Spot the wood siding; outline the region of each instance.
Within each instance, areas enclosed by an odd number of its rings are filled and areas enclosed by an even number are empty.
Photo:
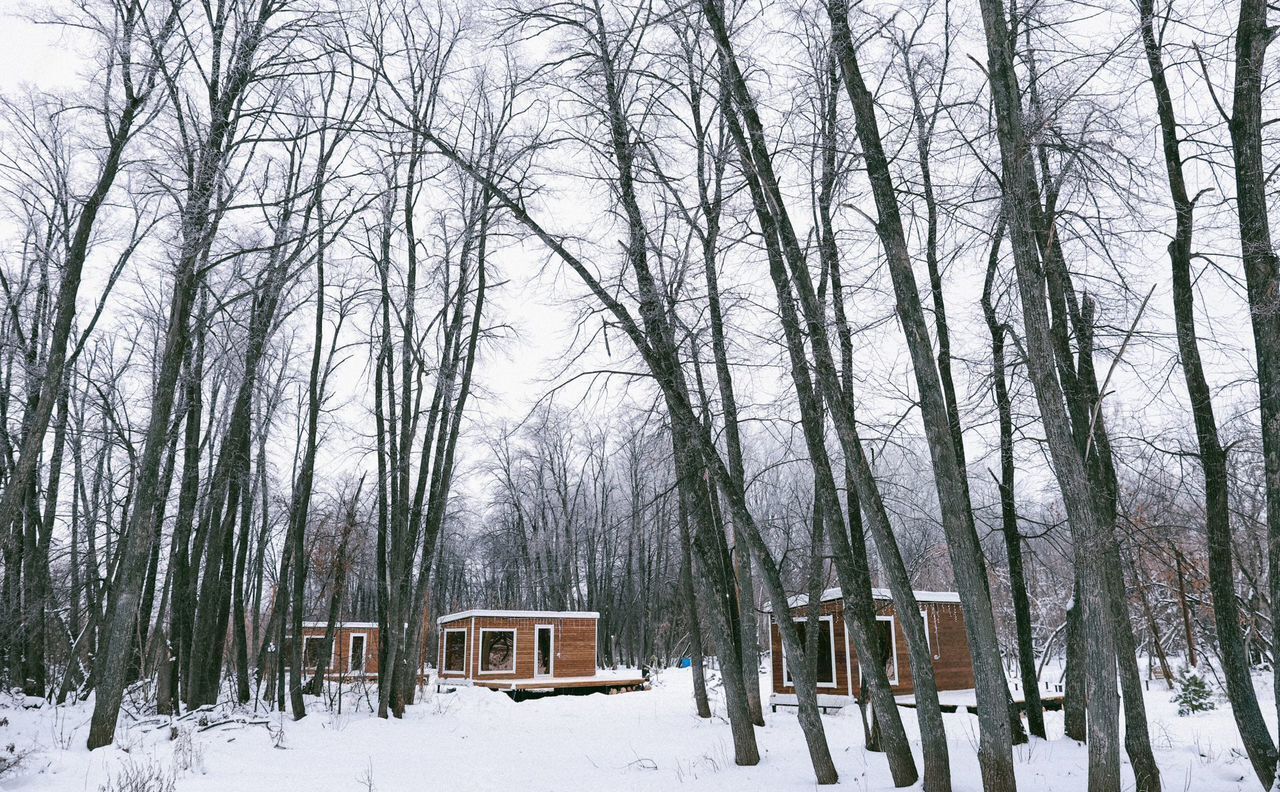
[[[440,678],[467,678],[481,680],[527,679],[535,677],[535,628],[540,625],[550,625],[553,629],[553,651],[554,659],[552,678],[586,677],[596,675],[596,661],[597,619],[581,617],[521,617],[475,616],[444,622],[439,625],[441,648],[445,630],[462,628],[467,630],[467,652],[464,672],[447,672],[443,670],[443,647],[436,658]],[[482,630],[509,629],[516,632],[514,671],[496,673],[480,672],[480,645]]]
[[[930,643],[939,690],[956,690],[973,688],[975,684],[961,605],[954,603],[923,602],[919,604],[926,617]],[[836,642],[836,687],[819,686],[818,694],[855,695],[860,679],[856,653],[851,636],[847,636],[843,622],[843,603],[839,600],[823,602],[820,614],[833,616],[833,632]],[[898,679],[892,690],[897,694],[911,694],[913,689],[909,652],[904,634],[891,601],[876,600],[877,616],[892,616]],[[783,669],[783,650],[778,625],[770,619],[773,690],[778,693],[794,694],[794,688],[785,683]],[[808,609],[803,607],[792,610],[794,618],[805,618]]]
[[[352,635],[365,635],[364,673],[375,677],[379,671],[378,651],[379,641],[379,629],[375,627],[335,627],[334,644],[326,676],[333,677],[352,674],[350,662],[350,644]],[[324,637],[325,627],[303,627],[304,640]],[[315,673],[313,668],[307,673]]]

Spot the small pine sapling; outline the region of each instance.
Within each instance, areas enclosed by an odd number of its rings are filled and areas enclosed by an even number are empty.
[[[1206,680],[1193,668],[1184,667],[1178,671],[1177,679],[1177,692],[1171,700],[1178,704],[1178,715],[1184,717],[1197,713],[1216,709],[1213,690]]]

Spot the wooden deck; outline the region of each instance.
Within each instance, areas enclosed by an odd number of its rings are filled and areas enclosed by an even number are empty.
[[[647,680],[639,674],[632,676],[603,676],[555,678],[549,677],[508,680],[473,680],[474,685],[491,689],[508,691],[515,690],[541,690],[587,688],[625,688],[636,687],[646,684]]]
[[[939,691],[939,703],[941,711],[951,713],[963,710],[976,714],[977,710],[976,691],[971,689]],[[847,706],[856,706],[857,701],[854,697],[846,695],[819,694],[817,697],[820,710],[825,713],[835,711]],[[1040,691],[1042,707],[1046,710],[1055,711],[1063,708],[1063,694],[1059,685],[1050,685]],[[797,703],[795,694],[782,694],[774,692],[770,696],[769,703],[772,710],[776,712],[779,707],[796,707]],[[895,700],[898,706],[913,708],[917,706],[914,695],[910,694],[896,695]],[[1011,689],[1010,693],[1015,705],[1025,710],[1025,701],[1021,690]]]
[[[590,676],[564,677],[544,677],[509,679],[479,679],[475,680],[446,678],[437,680],[437,690],[442,690],[451,686],[466,686],[481,687],[506,693],[519,700],[558,694],[572,694],[583,695],[597,692],[609,694],[649,689],[649,681],[641,673],[625,672],[605,672]]]
[[[944,712],[955,712],[963,709],[971,713],[977,714],[976,690],[971,689],[963,690],[939,691],[939,708]],[[1063,693],[1056,690],[1041,690],[1040,696],[1043,709],[1053,711],[1063,709]],[[1021,711],[1025,709],[1025,699],[1021,690],[1010,690],[1014,705]],[[901,695],[894,697],[899,705],[914,708],[916,704],[914,695]]]

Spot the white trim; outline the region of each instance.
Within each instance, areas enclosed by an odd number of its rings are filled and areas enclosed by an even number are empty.
[[[820,693],[816,695],[818,707],[827,708],[836,708],[856,705],[856,699],[853,695],[833,694],[824,694]],[[798,698],[796,694],[775,692],[770,694],[769,706],[798,706]]]
[[[770,685],[775,688],[779,685],[779,681],[773,673],[773,636],[775,627],[772,613],[765,612],[768,620],[767,627],[767,632],[770,655]],[[783,671],[785,674],[785,658],[783,661]],[[779,631],[779,645],[781,645],[781,635]]]
[[[854,697],[854,680],[853,676],[855,668],[852,660],[852,656],[850,644],[850,632],[847,626],[842,619],[844,638],[844,644],[846,675],[847,689],[847,693],[850,697]]]
[[[594,687],[615,689],[621,687],[648,687],[646,679],[639,673],[597,669],[597,674],[589,676],[558,677],[554,679],[525,677],[513,678],[468,680],[466,684],[491,690],[510,691],[516,690],[527,691],[551,691],[568,689]],[[453,680],[444,680],[442,684],[449,685],[453,684]]]
[[[437,624],[459,620],[464,618],[485,617],[508,618],[568,618],[599,619],[599,613],[592,611],[550,611],[528,610],[495,610],[473,609],[445,615],[437,618]]]
[[[352,632],[348,634],[348,646],[347,667],[346,671],[349,673],[364,673],[367,671],[366,662],[368,651],[368,634],[364,632]],[[363,638],[362,642],[361,665],[359,669],[354,668],[352,663],[353,657],[353,651],[354,639],[357,637]]]
[[[518,641],[518,630],[513,627],[480,627],[479,632],[478,666],[476,670],[476,675],[492,675],[513,674],[517,673],[517,665],[518,655],[517,651]],[[497,632],[510,633],[512,637],[512,661],[510,670],[483,670],[484,640],[485,632]]]
[[[536,624],[534,628],[534,657],[533,674],[534,678],[547,678],[554,677],[555,673],[556,644],[555,625],[551,624]],[[551,632],[550,651],[550,655],[548,665],[548,674],[538,674],[538,654],[540,650],[539,638],[538,633],[542,630],[547,630]]]
[[[379,627],[378,622],[352,622],[334,621],[335,629],[370,629]],[[303,621],[303,628],[327,628],[329,622],[325,621]]]
[[[815,676],[815,683],[818,688],[838,688],[838,670],[836,662],[834,630],[834,615],[828,614],[819,617],[819,636],[822,621],[830,623],[829,631],[831,670],[831,682],[819,682]],[[795,687],[790,677],[788,666],[786,660],[786,653],[785,644],[783,644],[783,685],[789,687]],[[804,621],[808,621],[807,616]]]
[[[303,651],[302,656],[304,673],[307,668],[311,668],[315,667],[315,663],[307,664],[307,642],[314,641],[323,642],[327,636],[321,635],[303,635]],[[330,659],[330,665],[332,665],[332,656]],[[330,651],[332,655],[332,646]]]
[[[917,590],[912,592],[917,602],[948,603],[959,604],[961,600],[957,592]],[[820,597],[821,602],[838,600],[843,598],[843,592],[838,586],[823,591]],[[883,588],[873,588],[872,592],[873,600],[892,601],[892,596],[890,590]],[[794,608],[803,606],[808,603],[808,595],[801,594],[788,598],[789,607]],[[766,603],[764,610],[768,612],[772,611],[772,603]]]
[[[467,671],[467,662],[469,651],[467,636],[468,628],[462,627],[460,628],[449,628],[441,630],[440,647],[440,663],[439,667],[441,675],[447,673],[452,674],[456,673],[465,675]],[[464,637],[463,644],[463,658],[461,667],[456,669],[447,668],[446,664],[448,655],[447,648],[448,637],[449,633],[462,633]]]
[[[896,618],[892,615],[879,615],[875,617],[877,622],[886,621],[890,623],[890,628],[889,632],[891,640],[891,655],[893,662],[893,673],[890,677],[889,682],[893,685],[899,684],[899,668],[896,641]]]

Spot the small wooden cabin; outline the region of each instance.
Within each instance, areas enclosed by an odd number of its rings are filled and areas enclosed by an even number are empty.
[[[925,623],[940,691],[973,689],[975,685],[963,614],[958,594],[954,592],[915,591],[915,596]],[[823,591],[820,610],[818,675],[819,703],[823,708],[836,708],[855,703],[860,681],[856,652],[843,622],[843,602],[840,588]],[[872,595],[876,605],[882,659],[895,695],[911,695],[913,690],[909,653],[905,637],[888,590],[875,588]],[[797,704],[794,689],[791,685],[779,628],[770,614],[769,626],[772,661],[772,681],[771,708]],[[803,632],[807,624],[807,596],[791,598],[791,612]]]
[[[441,683],[468,684],[508,691],[552,691],[572,688],[608,690],[631,689],[645,685],[642,674],[603,672],[596,667],[598,612],[494,610],[474,609],[438,617],[438,678]]]
[[[379,670],[379,628],[377,622],[344,622],[335,625],[333,649],[328,663],[326,678],[377,678]],[[303,665],[313,674],[326,633],[327,621],[304,621],[303,626]]]
[[[324,676],[329,680],[354,681],[362,679],[375,680],[379,677],[380,629],[377,622],[348,621],[335,623],[332,652]],[[303,621],[303,666],[313,676],[327,629],[327,621]],[[423,629],[420,657],[423,668],[419,668],[419,680],[425,680],[425,667],[428,663],[427,630]]]

